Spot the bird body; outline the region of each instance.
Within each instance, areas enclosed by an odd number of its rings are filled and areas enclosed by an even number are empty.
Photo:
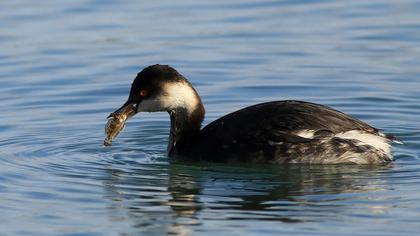
[[[274,163],[272,164],[289,163],[330,164],[347,163],[364,164],[387,163],[393,160],[390,143],[397,140],[392,136],[383,134],[373,127],[359,120],[326,106],[308,102],[288,100],[263,103],[244,108],[224,116],[212,122],[201,130],[201,124],[204,119],[205,110],[199,95],[187,79],[171,67],[164,65],[153,65],[146,68],[138,74],[133,82],[128,100],[121,108],[113,113],[117,114],[125,111],[127,106],[134,106],[137,112],[149,112],[166,111],[170,114],[171,126],[167,151],[169,157],[190,158],[188,159],[223,162]]]
[[[376,129],[361,121],[350,117],[345,114],[322,105],[299,101],[274,101],[251,106],[229,114],[209,124],[201,130],[195,141],[191,142],[191,147],[194,158],[198,158],[206,160],[252,162],[285,163],[315,163],[319,164],[354,163],[360,164],[379,163],[385,163],[392,160],[392,155],[388,138]]]

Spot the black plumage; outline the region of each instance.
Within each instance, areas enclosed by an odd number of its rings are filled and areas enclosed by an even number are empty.
[[[331,137],[335,134],[353,130],[359,130],[363,132],[379,135],[378,130],[359,120],[350,117],[343,113],[325,106],[308,102],[287,100],[289,101],[276,101],[259,104],[245,108],[229,114],[212,122],[202,129],[197,137],[191,143],[190,155],[194,158],[199,158],[210,161],[237,161],[287,163],[293,162],[304,163],[328,163],[345,162],[345,160],[339,160],[340,156],[346,152],[363,153],[377,157],[383,162],[391,161],[389,157],[366,145],[359,145],[354,141]],[[297,135],[296,131],[309,130],[314,131],[314,138],[305,138]],[[374,158],[370,158],[367,162],[375,162]]]
[[[302,101],[276,101],[259,104],[244,108],[224,116],[212,122],[200,130],[201,124],[204,118],[204,107],[198,94],[186,78],[171,67],[163,65],[154,65],[146,68],[138,74],[132,85],[129,98],[123,107],[129,104],[137,104],[137,111],[166,111],[170,114],[171,122],[171,128],[167,154],[172,157],[188,158],[199,160],[226,162],[256,162],[279,163],[356,163],[360,164],[379,163],[385,163],[392,160],[388,142],[394,140],[394,136],[387,136],[381,133],[375,128],[359,120],[326,106]],[[147,96],[139,95],[141,90],[147,90]],[[311,135],[302,135],[303,131]],[[353,135],[342,136],[349,133]]]

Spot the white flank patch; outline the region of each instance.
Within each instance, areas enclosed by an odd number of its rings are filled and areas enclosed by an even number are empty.
[[[314,130],[304,129],[306,130],[301,130],[295,133],[295,135],[305,138],[309,138],[308,139],[315,137],[314,136],[315,131]]]
[[[360,141],[361,143],[369,145],[379,150],[381,150],[387,155],[391,157],[391,147],[386,138],[384,137],[369,133],[364,132],[359,130],[351,130],[353,131],[349,131],[342,133],[337,134],[334,136],[343,139],[352,139]]]

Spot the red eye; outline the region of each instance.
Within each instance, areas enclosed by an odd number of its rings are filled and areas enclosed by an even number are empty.
[[[147,96],[148,92],[145,90],[141,90],[140,92],[140,96],[144,97]]]

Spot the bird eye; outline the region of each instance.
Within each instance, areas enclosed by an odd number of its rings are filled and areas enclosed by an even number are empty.
[[[147,96],[148,92],[145,90],[141,90],[140,92],[140,96],[144,97]]]

